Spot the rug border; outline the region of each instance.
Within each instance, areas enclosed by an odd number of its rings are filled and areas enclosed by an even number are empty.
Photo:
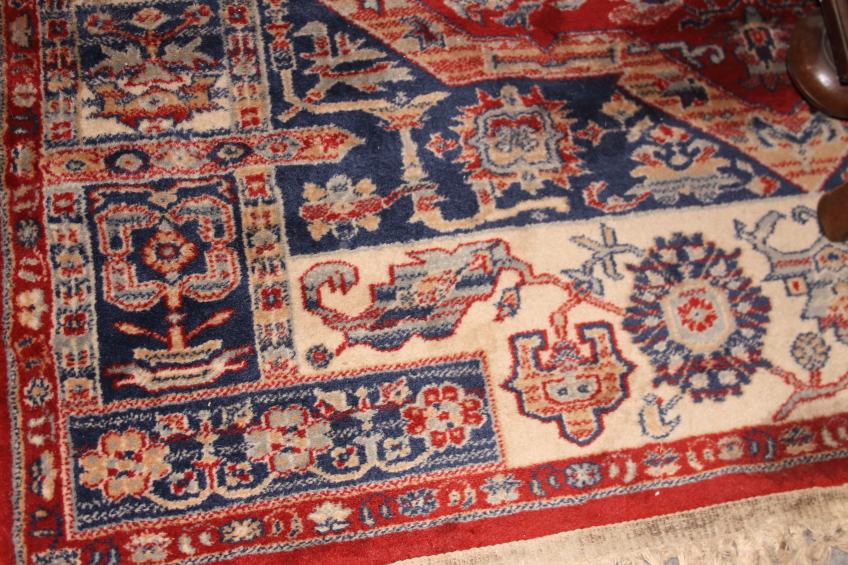
[[[337,540],[333,543],[309,544],[268,552],[262,550],[239,555],[235,554],[182,559],[174,562],[189,565],[221,561],[234,565],[276,565],[282,561],[296,563],[348,563],[351,555],[357,555],[357,565],[383,565],[397,563],[404,565],[502,565],[474,559],[467,562],[440,562],[416,561],[472,551],[485,551],[512,543],[523,543],[527,538],[542,539],[558,535],[575,535],[588,530],[600,531],[610,526],[650,520],[667,520],[684,512],[708,511],[714,507],[781,493],[790,497],[797,491],[792,488],[803,483],[820,488],[844,487],[846,491],[844,516],[848,517],[848,470],[842,458],[802,464],[771,472],[735,473],[707,479],[712,494],[707,500],[703,496],[705,481],[672,487],[645,490],[618,500],[603,499],[586,501],[577,516],[571,507],[552,508],[469,521],[453,521],[423,530],[416,529],[351,540]],[[547,565],[543,562],[517,560],[504,563],[510,565],[524,564]],[[550,565],[573,564],[558,558]],[[638,559],[636,565],[644,565],[645,561]]]
[[[10,280],[6,277],[8,266],[7,261],[8,253],[11,249],[8,207],[8,199],[4,197],[0,217],[5,227],[0,233],[0,302],[0,329],[4,342],[4,354],[0,356],[0,416],[0,438],[8,438],[0,443],[0,555],[17,556],[15,545],[15,524],[14,499],[17,488],[13,480],[13,468],[15,461],[11,438],[12,372],[8,338],[11,330]],[[8,84],[5,70],[7,50],[6,46],[7,38],[11,31],[7,29],[5,9],[0,9],[0,60],[4,66],[0,79],[0,116],[4,116],[0,130],[0,139],[6,139],[8,132],[7,108],[6,93]],[[0,191],[9,192],[6,182],[6,151],[0,151]]]

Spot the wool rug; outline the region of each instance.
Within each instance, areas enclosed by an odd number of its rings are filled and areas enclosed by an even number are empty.
[[[821,193],[848,181],[848,127],[809,109],[791,86],[784,64],[790,32],[814,2],[801,0],[9,0],[2,5],[2,175],[3,369],[1,554],[3,562],[24,565],[387,563],[838,563],[848,547],[848,246],[821,237],[814,210]]]

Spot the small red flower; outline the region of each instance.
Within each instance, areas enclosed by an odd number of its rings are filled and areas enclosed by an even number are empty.
[[[62,20],[50,20],[47,25],[47,37],[52,41],[59,42],[69,37],[70,35],[67,22]]]
[[[86,332],[87,326],[87,315],[83,312],[78,312],[74,314],[67,314],[63,316],[61,321],[62,331],[65,335],[72,336],[82,335]]]
[[[280,309],[284,307],[284,302],[282,289],[278,288],[270,288],[260,290],[261,302],[261,309],[267,311]]]
[[[230,6],[227,10],[227,18],[229,22],[233,25],[248,25],[248,17],[247,8],[243,6]]]
[[[53,198],[53,208],[52,213],[57,216],[60,215],[67,214],[71,215],[76,213],[76,208],[74,194],[71,192],[56,193]]]

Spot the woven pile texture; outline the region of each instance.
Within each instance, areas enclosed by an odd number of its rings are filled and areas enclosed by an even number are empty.
[[[3,190],[0,195],[4,399],[0,416],[0,479],[5,486],[0,550],[20,565],[343,563],[609,563],[835,562],[844,546],[844,483],[848,482],[848,246],[822,239],[813,212],[820,194],[848,180],[848,128],[801,103],[783,65],[790,32],[814,2],[573,0],[9,0],[2,11]]]

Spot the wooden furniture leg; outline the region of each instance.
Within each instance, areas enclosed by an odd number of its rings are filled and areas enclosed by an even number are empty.
[[[848,183],[846,183],[825,194],[820,198],[817,209],[819,222],[824,235],[829,239],[833,241],[843,241],[848,240]]]
[[[792,34],[786,62],[788,71],[795,87],[811,106],[835,118],[848,120],[848,0],[821,0],[821,9],[812,9],[798,25]],[[825,236],[832,241],[848,241],[848,182],[821,197],[818,206],[819,223]]]
[[[802,20],[794,30],[790,40],[786,63],[789,74],[795,87],[808,103],[815,108],[833,117],[841,119],[848,119],[848,84],[841,82],[848,79],[848,64],[848,39],[844,36],[848,28],[848,4],[843,0],[822,0],[822,10],[812,9]]]

